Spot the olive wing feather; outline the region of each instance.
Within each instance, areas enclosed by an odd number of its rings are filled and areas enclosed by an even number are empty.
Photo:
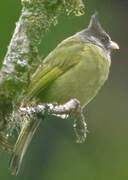
[[[83,48],[83,44],[80,40],[76,38],[76,39],[67,40],[67,43],[65,39],[62,43],[61,43],[44,59],[42,67],[39,67],[35,74],[34,74],[30,84],[28,88],[28,92],[26,98],[25,97],[25,102],[28,102],[34,97],[41,91],[47,87],[47,86],[64,73],[74,66],[80,62],[82,54]]]

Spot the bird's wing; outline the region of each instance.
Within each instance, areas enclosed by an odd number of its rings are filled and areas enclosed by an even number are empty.
[[[49,84],[56,79],[61,75],[80,62],[83,51],[83,44],[80,40],[76,38],[76,39],[66,41],[66,40],[62,42],[59,46],[50,53],[44,61],[43,66],[39,68],[33,77],[29,87],[28,88],[28,93],[26,98],[25,99],[26,102],[28,102],[36,95],[41,91],[46,88]]]

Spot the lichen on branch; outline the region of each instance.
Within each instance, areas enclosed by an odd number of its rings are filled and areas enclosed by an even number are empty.
[[[43,37],[50,27],[51,24],[57,24],[57,19],[60,14],[66,12],[69,16],[69,14],[73,13],[78,16],[84,14],[84,4],[82,0],[25,0],[21,0],[22,5],[22,9],[21,14],[17,23],[6,54],[3,63],[2,67],[0,71],[0,128],[0,132],[5,133],[6,135],[7,130],[12,124],[10,118],[15,106],[20,105],[20,101],[24,93],[28,86],[31,74],[35,71],[35,63],[38,67],[40,57],[39,56],[39,46]]]
[[[49,28],[51,24],[56,23],[58,17],[61,13],[65,11],[69,14],[73,12],[77,15],[82,15],[84,6],[82,0],[28,0],[21,0],[22,4],[22,8],[21,15],[18,22],[16,23],[16,27],[8,48],[8,50],[4,59],[3,66],[0,73],[0,79],[1,85],[3,81],[12,81],[11,83],[15,85],[16,84],[21,85],[19,89],[15,89],[16,94],[14,93],[15,95],[22,90],[23,86],[28,85],[28,77],[35,69],[33,65],[33,64],[38,63],[39,55],[38,49],[41,42],[42,38],[45,33]]]

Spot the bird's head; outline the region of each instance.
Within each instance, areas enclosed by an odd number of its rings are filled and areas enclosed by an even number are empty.
[[[111,40],[110,36],[106,33],[98,21],[98,13],[96,13],[92,15],[91,18],[90,22],[87,29],[80,31],[82,32],[77,33],[81,38],[82,40],[86,42],[90,42],[102,48],[104,48],[109,54],[111,51],[112,50],[118,50],[119,48],[118,44]]]

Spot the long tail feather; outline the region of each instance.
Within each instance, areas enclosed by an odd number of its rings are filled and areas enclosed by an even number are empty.
[[[22,129],[20,133],[16,143],[14,147],[12,156],[10,162],[10,166],[9,164],[10,170],[11,170],[13,175],[17,175],[20,169],[22,162],[24,156],[31,141],[33,136],[39,125],[41,121],[40,119],[36,120],[37,119],[31,119],[31,120],[26,122],[26,123]]]

